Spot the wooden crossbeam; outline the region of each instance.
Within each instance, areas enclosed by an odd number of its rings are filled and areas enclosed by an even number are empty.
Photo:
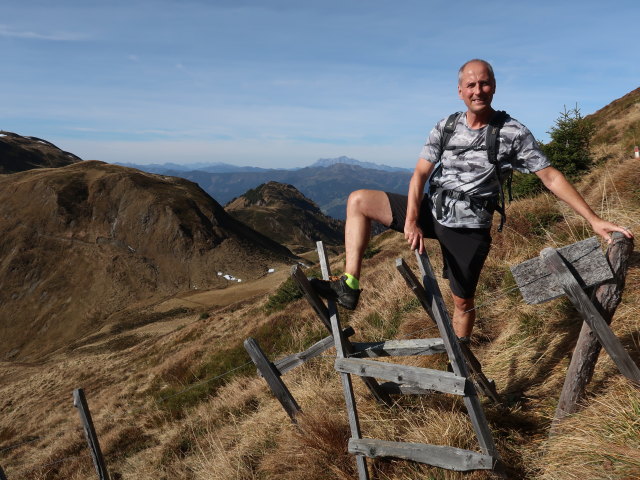
[[[429,355],[446,353],[443,342],[441,338],[433,338],[431,339],[390,340],[379,342],[358,343],[356,342],[352,343],[354,350],[353,357],[388,357]]]
[[[349,439],[348,452],[365,455],[371,458],[390,457],[406,459],[434,466],[456,471],[487,470],[493,469],[496,463],[496,459],[490,456],[471,451],[448,446],[444,446],[416,443],[394,442],[372,439]]]
[[[558,249],[559,254],[571,265],[570,269],[582,288],[587,288],[611,279],[613,275],[610,267],[596,237],[593,237]],[[511,268],[512,274],[519,288],[525,302],[531,304],[538,304],[546,302],[564,295],[565,291],[555,275],[551,274],[543,259],[538,257],[521,263]]]
[[[431,395],[437,392],[433,391],[435,390],[423,388],[411,385],[401,384],[394,382],[388,381],[390,382],[384,382],[379,385],[381,389],[390,395]]]
[[[412,366],[400,365],[372,360],[351,358],[337,358],[335,362],[336,371],[363,376],[373,377],[400,383],[449,394],[464,395],[469,391],[469,384],[466,378],[450,372]]]
[[[273,362],[273,364],[278,371],[280,375],[282,375],[309,360],[318,356],[330,348],[334,346],[334,341],[332,336],[328,336],[313,345],[303,352],[295,353]],[[343,330],[343,335],[347,338],[353,336],[355,332],[352,327],[348,327]]]

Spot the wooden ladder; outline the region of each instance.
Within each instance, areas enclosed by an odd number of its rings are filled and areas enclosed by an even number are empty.
[[[298,282],[305,295],[321,318],[327,314],[336,348],[335,368],[340,373],[351,432],[347,451],[356,455],[359,480],[369,480],[366,458],[391,457],[415,461],[451,470],[467,471],[480,469],[502,471],[502,466],[474,383],[471,379],[471,371],[479,389],[493,400],[499,400],[494,385],[483,374],[479,362],[468,347],[459,343],[453,329],[427,255],[416,254],[423,279],[424,288],[402,259],[398,259],[395,265],[420,302],[439,329],[440,338],[428,339],[398,340],[369,343],[352,343],[342,333],[337,307],[334,301],[329,300],[326,307],[313,290],[299,268],[294,268],[292,275]],[[361,376],[379,401],[390,404],[389,394],[430,394],[438,392],[462,396],[479,443],[480,452],[446,446],[401,442],[393,442],[368,438],[362,438],[351,379],[351,375]],[[370,358],[386,356],[431,355],[437,353],[447,353],[453,372],[381,362]],[[329,264],[322,242],[317,243],[323,278],[328,281],[330,275]],[[386,380],[379,385],[375,379]]]

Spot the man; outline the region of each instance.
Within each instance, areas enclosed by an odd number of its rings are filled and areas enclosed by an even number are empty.
[[[469,339],[475,320],[474,297],[479,275],[491,245],[490,230],[500,184],[495,165],[490,163],[485,143],[487,127],[496,113],[491,104],[496,90],[496,84],[492,66],[484,60],[474,59],[465,63],[458,72],[458,94],[468,109],[458,117],[445,149],[442,145],[446,119],[441,120],[431,132],[423,148],[411,179],[407,196],[371,190],[357,190],[348,199],[345,232],[345,276],[331,281],[313,280],[312,285],[321,296],[335,299],[346,309],[355,309],[360,295],[359,282],[363,254],[369,239],[372,219],[403,233],[411,248],[424,252],[424,238],[437,238],[441,247],[445,266],[443,275],[449,280],[454,304],[453,325],[456,335],[462,339]],[[528,129],[515,119],[506,116],[499,134],[497,157],[501,170],[514,168],[524,173],[535,173],[547,188],[589,222],[593,230],[610,242],[612,232],[619,231],[631,238],[631,232],[597,216],[582,197],[557,169],[551,166]],[[424,187],[429,179],[429,192],[423,197]],[[442,167],[430,178],[439,161]]]

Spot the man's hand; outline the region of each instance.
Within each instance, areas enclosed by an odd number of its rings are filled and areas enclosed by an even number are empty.
[[[603,237],[605,241],[609,244],[611,243],[612,239],[611,233],[616,231],[621,233],[628,238],[633,238],[633,233],[626,228],[619,226],[603,219],[598,218],[591,223],[593,231]]]
[[[406,239],[410,246],[411,250],[415,250],[417,248],[420,254],[424,253],[424,248],[423,233],[422,231],[415,221],[411,221],[407,220],[405,223],[404,232],[405,239]]]

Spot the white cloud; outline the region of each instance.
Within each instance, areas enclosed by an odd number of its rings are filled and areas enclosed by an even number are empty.
[[[30,39],[52,41],[78,41],[87,38],[86,35],[77,33],[65,32],[42,33],[25,30],[15,30],[6,25],[0,25],[0,36],[4,37]]]

